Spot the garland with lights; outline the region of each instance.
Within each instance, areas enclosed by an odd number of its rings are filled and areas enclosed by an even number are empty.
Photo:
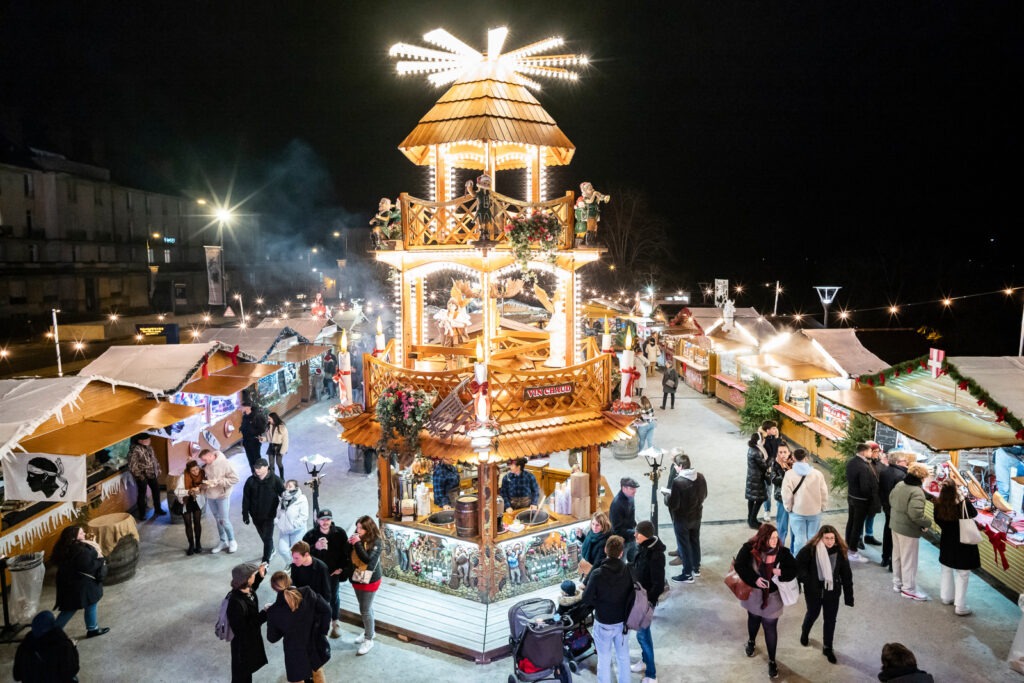
[[[973,379],[960,373],[956,366],[944,360],[940,374],[946,374],[955,382],[959,390],[968,392],[976,401],[978,405],[992,411],[996,417],[996,423],[1005,423],[1015,431],[1015,439],[1024,440],[1024,422],[996,400]],[[923,356],[913,360],[892,366],[878,373],[862,375],[856,379],[856,384],[866,384],[872,387],[885,385],[886,380],[910,374],[927,367],[928,356]]]
[[[555,254],[563,227],[552,213],[535,211],[528,214],[520,213],[512,218],[504,227],[504,231],[520,269],[524,273],[526,280],[531,281],[537,277],[528,270],[528,264],[532,257],[532,246],[538,244],[546,262],[555,263]]]

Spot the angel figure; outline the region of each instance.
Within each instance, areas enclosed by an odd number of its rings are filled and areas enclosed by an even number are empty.
[[[434,318],[440,328],[442,345],[446,347],[454,347],[468,341],[468,335],[466,331],[470,323],[470,317],[454,297],[447,301],[446,309],[435,314]],[[456,360],[454,355],[448,355],[446,359],[446,369],[455,369]]]
[[[545,327],[545,331],[549,332],[549,354],[547,359],[544,363],[544,367],[565,367],[566,363],[565,355],[566,339],[566,319],[564,297],[561,287],[556,289],[552,298],[538,285],[534,285],[534,292],[540,302],[551,315]]]
[[[380,200],[377,213],[370,222],[372,229],[371,235],[375,250],[382,250],[386,240],[396,239],[401,236],[401,217],[400,208],[397,203],[393,204],[389,198],[385,197]]]
[[[492,181],[490,175],[484,174],[476,178],[475,189],[473,180],[468,180],[465,185],[466,193],[474,195],[476,199],[475,214],[475,224],[479,231],[481,239],[491,239],[490,230],[493,221],[492,210]]]
[[[587,246],[595,246],[595,240],[600,218],[600,209],[599,205],[601,202],[608,203],[611,197],[597,191],[590,182],[584,182],[580,184],[581,194],[574,207],[575,219],[575,227],[574,232],[576,240],[576,246],[580,246],[581,242]]]

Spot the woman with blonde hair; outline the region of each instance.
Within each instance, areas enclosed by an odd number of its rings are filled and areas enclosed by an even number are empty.
[[[357,520],[354,534],[349,539],[352,549],[352,562],[355,569],[350,577],[360,610],[364,631],[355,641],[359,646],[357,655],[367,654],[374,645],[375,624],[372,606],[373,599],[381,583],[380,559],[383,546],[380,532],[375,522],[371,517],[364,515]]]
[[[581,529],[576,529],[576,536],[583,541],[581,549],[581,557],[578,568],[584,583],[586,583],[586,578],[593,569],[601,564],[605,558],[605,544],[612,531],[612,525],[606,512],[599,510],[592,515],[589,531],[584,535]]]
[[[891,515],[890,521],[893,540],[892,568],[893,578],[893,590],[912,600],[925,601],[929,599],[927,595],[917,589],[916,579],[920,538],[931,526],[931,522],[925,515],[925,496],[922,485],[928,474],[928,470],[923,464],[915,463],[908,467],[905,479],[896,484],[889,496]]]
[[[316,683],[323,683],[325,679],[322,668],[330,658],[331,650],[327,640],[327,633],[331,619],[330,607],[324,599],[308,587],[294,587],[288,572],[278,571],[271,577],[271,586],[277,593],[276,601],[267,609],[267,640],[272,643],[284,638],[284,656],[288,683],[301,683],[311,679]]]

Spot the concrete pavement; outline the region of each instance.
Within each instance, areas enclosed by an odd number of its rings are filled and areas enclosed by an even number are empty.
[[[690,585],[672,584],[670,596],[658,607],[653,628],[659,682],[768,680],[763,636],[752,659],[744,656],[746,614],[721,581],[733,555],[751,533],[744,521],[745,436],[739,433],[734,410],[683,387],[678,392],[675,410],[657,411],[656,447],[682,446],[707,478],[710,492],[704,516],[702,577]],[[99,607],[101,625],[112,627],[109,635],[79,642],[83,681],[229,681],[229,649],[212,634],[220,601],[229,588],[230,568],[238,562],[259,560],[261,544],[255,530],[240,523],[240,485],[232,500],[232,515],[240,547],[239,553],[186,557],[183,526],[169,524],[166,517],[140,524],[142,555],[137,576],[126,583],[107,588]],[[854,567],[856,607],[840,607],[835,648],[840,663],[831,666],[821,654],[821,620],[811,634],[811,647],[801,647],[798,638],[804,603],[788,608],[779,623],[779,681],[875,681],[882,644],[896,639],[914,650],[920,665],[939,681],[1018,681],[1004,662],[1022,613],[1015,604],[975,575],[970,581],[969,602],[976,614],[961,618],[939,602],[937,548],[922,542],[919,577],[921,587],[935,599],[919,604],[892,593],[889,574],[877,564],[878,552],[872,547],[865,552],[874,562]],[[346,624],[344,639],[331,641],[334,655],[326,668],[327,681],[369,680],[435,683],[439,680],[504,681],[512,669],[508,657],[483,666],[381,633],[372,652],[357,658],[352,640],[361,629]],[[347,453],[323,401],[288,415],[292,446],[286,464],[286,476],[306,481],[297,457],[318,452],[333,458],[321,492],[321,506],[333,509],[337,523],[350,528],[357,516],[376,511],[376,479],[348,471]],[[606,448],[602,460],[603,473],[616,490],[619,477],[630,474],[642,482],[637,502],[638,519],[649,509],[650,490],[643,459],[616,460]],[[285,681],[281,645],[266,645],[270,663],[253,677],[256,682]],[[0,645],[0,680],[10,669],[15,646]],[[51,569],[43,593],[42,606],[54,604],[53,573]],[[661,507],[661,536],[674,548],[667,512]],[[77,614],[67,629],[72,638],[84,637],[83,619]],[[596,681],[593,657],[573,680]],[[211,546],[216,535],[211,517],[204,519],[204,545]],[[230,454],[244,481],[249,471],[241,451]],[[843,529],[845,512],[828,513],[825,521]],[[261,602],[269,602],[274,594],[267,584],[259,592]],[[275,558],[271,570],[283,568],[283,561]],[[632,638],[635,658],[640,650]]]

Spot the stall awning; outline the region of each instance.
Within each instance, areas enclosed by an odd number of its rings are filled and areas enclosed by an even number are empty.
[[[632,432],[613,423],[598,413],[582,413],[577,415],[503,425],[501,435],[496,439],[497,445],[494,455],[503,461],[521,457],[532,457],[559,451],[602,445],[629,438]],[[456,436],[451,440],[437,439],[423,432],[420,442],[420,448],[424,456],[454,462],[468,462],[477,459],[477,453],[471,449],[469,439],[464,436]],[[379,440],[381,431],[378,423],[365,413],[356,418],[344,421],[345,428],[341,438],[346,442],[365,447],[375,447]]]
[[[1012,429],[1005,424],[992,422],[949,405],[936,402],[887,387],[821,392],[820,396],[872,417],[936,451],[944,451],[979,448],[988,448],[1024,443],[1016,438]]]
[[[288,348],[273,353],[265,359],[270,363],[304,363],[310,360],[326,353],[332,347],[323,345],[309,344],[297,344]]]
[[[771,354],[761,354],[756,356],[743,357],[737,360],[748,368],[755,369],[777,379],[785,381],[804,381],[840,377],[838,373],[834,370],[788,358]]]
[[[282,370],[279,365],[248,363],[243,363],[236,366],[230,366],[208,376],[188,383],[180,390],[183,392],[209,395],[214,396],[230,396],[246,388],[261,378]]]
[[[150,400],[141,400],[90,418],[82,422],[75,423],[20,442],[19,448],[27,452],[63,455],[84,455],[94,453],[143,431],[165,427],[180,421],[189,416],[203,411],[203,407],[193,407],[164,403],[157,404]]]
[[[210,377],[232,377],[249,378],[253,381],[272,374],[282,369],[277,365],[258,363],[241,363],[236,366],[228,366],[217,371]]]

